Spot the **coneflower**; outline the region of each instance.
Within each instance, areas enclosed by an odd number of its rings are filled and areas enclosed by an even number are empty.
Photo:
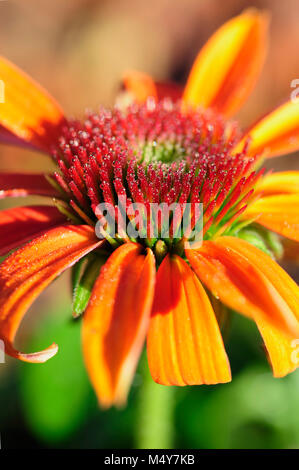
[[[292,360],[294,339],[299,337],[299,288],[274,260],[281,252],[280,240],[273,232],[299,242],[299,172],[265,174],[262,168],[263,159],[299,149],[298,131],[299,123],[298,105],[289,101],[265,117],[246,133],[242,133],[237,123],[227,120],[241,105],[253,87],[264,58],[267,16],[250,9],[223,26],[204,47],[196,60],[184,91],[172,84],[155,83],[149,76],[135,72],[126,73],[123,93],[114,109],[87,113],[84,120],[68,120],[53,99],[14,66],[4,59],[0,60],[0,77],[5,83],[5,103],[0,105],[1,141],[29,146],[48,153],[57,164],[57,171],[46,175],[0,174],[1,197],[36,195],[52,198],[54,205],[22,207],[2,211],[0,222],[1,255],[23,244],[0,265],[0,333],[7,353],[24,361],[43,363],[58,351],[55,344],[41,352],[26,354],[15,350],[13,341],[22,318],[38,294],[65,269],[73,266],[73,316],[83,316],[83,351],[89,375],[102,406],[124,403],[146,338],[149,367],[154,381],[166,385],[213,384],[231,381],[230,367],[213,306],[218,301],[255,321],[263,338],[275,377],[285,376],[299,365]],[[151,209],[152,205],[174,209],[166,221],[162,211],[156,219]],[[203,237],[199,246],[193,247],[191,236],[195,229]],[[182,230],[178,223],[187,214],[187,230]],[[202,208],[198,218],[194,211],[198,204]],[[170,232],[164,232],[164,222],[169,222]],[[129,222],[135,234],[124,229]],[[106,218],[101,209],[102,205],[108,208]]]

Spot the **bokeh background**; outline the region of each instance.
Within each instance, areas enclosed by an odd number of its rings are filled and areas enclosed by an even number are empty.
[[[148,379],[140,367],[137,372],[127,406],[124,410],[100,411],[84,370],[80,348],[80,321],[71,321],[69,280],[67,274],[60,277],[40,298],[31,309],[18,336],[18,344],[29,350],[45,346],[54,341],[61,347],[58,356],[43,365],[20,364],[10,359],[0,366],[0,431],[2,448],[134,448],[146,442],[156,445],[155,436],[168,433],[168,439],[160,442],[161,446],[172,445],[179,448],[299,448],[299,372],[283,379],[273,379],[264,354],[261,340],[254,325],[242,318],[233,315],[227,337],[227,349],[233,370],[233,383],[213,387],[174,388],[163,393],[155,383],[143,394],[144,385]],[[1,0],[0,5],[0,53],[19,65],[53,94],[62,105],[68,115],[82,116],[84,109],[113,104],[124,70],[133,68],[145,71],[160,80],[169,79],[184,83],[193,60],[199,49],[212,32],[225,21],[250,5],[272,11],[270,48],[266,64],[257,87],[238,117],[244,127],[289,96],[291,80],[299,78],[299,4],[297,0],[261,0],[257,1],[217,0],[31,0]],[[0,170],[33,171],[49,170],[50,161],[41,154],[0,146]],[[272,160],[270,166],[276,169],[299,169],[299,158],[297,154]],[[298,268],[290,262],[286,267],[293,277],[299,280]],[[151,419],[151,409],[156,408],[161,410],[160,420]],[[2,209],[22,201],[1,202]],[[169,400],[173,408],[173,417],[167,416]]]

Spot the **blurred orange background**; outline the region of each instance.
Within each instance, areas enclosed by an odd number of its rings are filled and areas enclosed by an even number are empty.
[[[247,125],[289,96],[291,91],[290,84],[293,79],[299,78],[299,30],[298,26],[299,10],[299,1],[261,0],[250,1],[218,0],[154,0],[150,2],[139,0],[1,0],[0,5],[0,53],[21,67],[53,94],[69,115],[81,116],[87,107],[96,109],[101,104],[112,105],[123,73],[126,69],[135,68],[146,72],[158,79],[172,79],[183,83],[199,49],[212,33],[226,20],[239,13],[245,8],[254,6],[269,10],[272,16],[268,57],[257,87],[239,115],[242,124]],[[18,150],[0,148],[2,169],[22,168],[25,156]],[[44,168],[45,161],[35,155],[26,161],[26,168],[39,170]],[[288,157],[274,163],[277,168],[299,168],[294,158]]]

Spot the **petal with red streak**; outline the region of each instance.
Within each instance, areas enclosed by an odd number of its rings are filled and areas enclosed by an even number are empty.
[[[299,171],[287,171],[283,172],[278,172],[269,174],[260,179],[256,187],[255,191],[264,195],[295,194],[299,194]]]
[[[61,225],[66,222],[66,217],[57,210],[56,207],[48,206],[28,206],[22,207],[8,209],[0,212],[0,255],[5,254],[29,240],[38,235],[42,232],[58,225]]]
[[[242,255],[238,250],[239,244],[246,244],[250,250],[255,248],[248,243],[233,237],[220,237],[215,241],[205,241],[199,250],[186,250],[186,254],[193,269],[204,284],[225,304],[231,308],[252,318],[257,322],[261,319],[272,325],[291,337],[299,334],[299,303],[294,302],[288,292],[273,283],[273,278],[269,279],[262,265]],[[273,263],[273,269],[281,269],[268,255],[264,255]],[[229,244],[235,241],[234,250]],[[255,249],[257,253],[261,253],[259,249]]]
[[[40,352],[26,354],[18,351],[13,347],[13,342],[20,323],[29,307],[36,298],[49,284],[53,280],[67,268],[71,266],[82,257],[92,250],[99,246],[102,242],[97,239],[92,228],[88,226],[81,226],[65,225],[50,230],[12,254],[0,265],[0,338],[5,342],[5,353],[26,362],[44,362],[55,354],[58,348],[55,344]]]
[[[47,180],[44,174],[13,173],[0,172],[0,199],[8,197],[22,197],[30,195],[37,195],[51,197],[61,197],[61,194],[53,188],[53,187]]]
[[[163,261],[158,271],[155,297],[148,335],[147,346],[149,366],[153,379],[160,384],[170,385],[215,384],[231,381],[230,369],[218,324],[207,294],[196,276],[182,258],[168,255]]]
[[[240,108],[252,90],[256,82],[263,64],[266,50],[266,42],[268,26],[268,15],[253,9],[248,9],[238,16],[225,23],[209,40],[199,53],[191,70],[183,96],[183,101],[186,105],[195,106],[211,107],[226,116],[230,116]]]
[[[171,82],[159,82],[155,81],[148,75],[144,73],[136,71],[131,70],[124,75],[123,81],[123,85],[126,91],[130,93],[134,99],[139,103],[144,103],[149,97],[153,97],[158,100],[162,100],[165,98],[171,98],[174,102],[178,100],[182,97],[183,91],[181,86],[175,83]]]
[[[142,247],[132,243],[127,243],[116,249],[101,270],[92,292],[90,300],[83,318],[83,348],[86,366],[92,383],[102,406],[108,407],[114,404],[119,406],[125,403],[128,392],[145,339],[154,294],[155,274],[155,260],[152,251],[148,249],[146,255],[142,253]]]
[[[23,139],[21,139],[11,132],[6,129],[2,126],[0,124],[0,143],[18,146],[25,148],[32,149],[34,149],[34,146],[30,145],[30,143],[26,143]]]
[[[291,338],[290,337],[268,323],[261,320],[258,320],[257,326],[265,344],[268,354],[268,359],[272,367],[274,377],[283,377],[295,370],[299,365],[299,361],[296,355],[296,348],[298,348],[299,343],[299,339]]]
[[[288,305],[298,320],[299,320],[299,287],[287,273],[268,255],[244,240],[233,237],[220,237],[217,241],[217,245],[223,245],[228,248],[235,251],[262,272]]]
[[[4,84],[4,101],[0,106],[0,124],[8,131],[28,144],[40,150],[49,152],[53,143],[56,144],[60,127],[64,120],[63,112],[51,96],[28,76],[5,58],[0,57],[0,78]]]
[[[292,240],[299,242],[299,194],[282,194],[278,195],[274,195],[262,197],[249,205],[241,217],[248,219],[256,219],[256,222],[273,231]]]
[[[230,237],[225,237],[219,239],[219,243],[229,247],[243,256],[260,269],[284,300],[286,301],[296,317],[299,321],[299,287],[279,265],[267,255],[245,241]],[[256,322],[265,344],[273,371],[274,377],[281,377],[286,375],[296,369],[299,365],[296,355],[296,346],[298,346],[298,334],[291,337],[276,327],[271,323],[260,317]]]
[[[241,151],[245,142],[249,140],[248,154],[253,155],[260,153],[267,158],[274,157],[290,153],[295,152],[299,149],[299,106],[298,102],[288,101],[271,112],[261,119],[253,126],[248,129],[239,144],[235,147],[235,152]]]

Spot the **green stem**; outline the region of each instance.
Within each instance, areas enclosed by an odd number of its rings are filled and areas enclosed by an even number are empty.
[[[174,448],[174,411],[175,403],[174,394],[175,388],[170,386],[164,386],[155,383],[151,377],[148,368],[147,361],[143,359],[143,382],[140,388],[139,402],[137,410],[136,433],[135,440],[137,449],[169,449]]]

